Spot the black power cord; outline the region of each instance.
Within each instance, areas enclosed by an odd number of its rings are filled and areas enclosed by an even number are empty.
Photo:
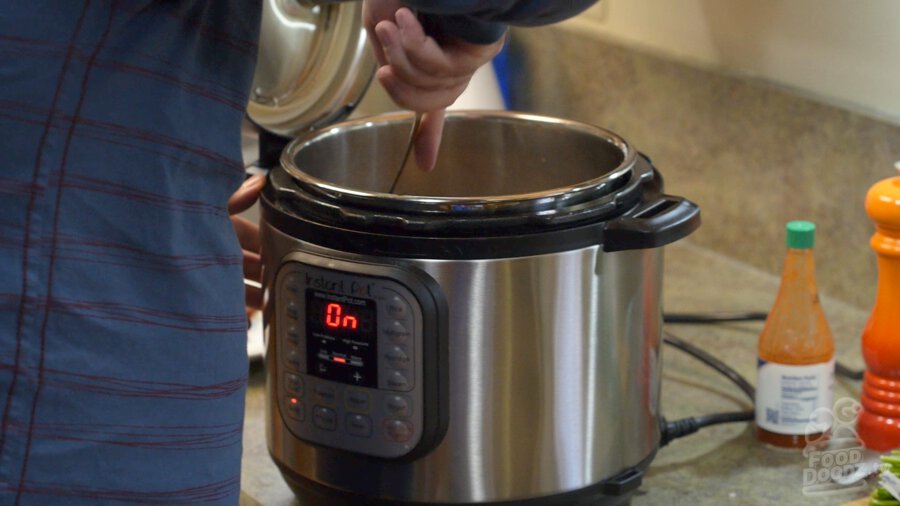
[[[717,424],[752,421],[755,416],[755,411],[749,411],[720,413],[686,418],[669,422],[662,418],[660,447],[664,447],[673,440],[696,432],[701,428]],[[742,375],[726,364],[705,351],[664,330],[663,335],[663,342],[674,347],[698,359],[724,375],[744,391],[752,402],[755,398],[755,388]]]
[[[863,379],[865,371],[863,370],[854,370],[849,368],[840,362],[835,362],[835,374],[839,375],[852,380],[859,381]]]
[[[720,312],[718,313],[670,313],[664,314],[663,319],[665,323],[676,324],[712,324],[732,322],[753,321],[764,321],[767,317],[767,313],[763,312]],[[835,363],[835,374],[853,380],[858,381],[863,379],[864,370],[854,370],[839,362]]]
[[[732,368],[723,362],[702,349],[689,343],[665,330],[663,333],[663,341],[667,344],[676,348],[694,357],[715,369],[736,384],[751,400],[755,400],[755,387],[745,378]]]

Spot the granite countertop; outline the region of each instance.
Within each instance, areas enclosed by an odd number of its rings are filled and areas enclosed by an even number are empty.
[[[771,505],[776,504],[807,505],[839,505],[863,497],[871,491],[872,485],[827,496],[803,496],[804,470],[811,467],[801,451],[774,449],[756,442],[751,424],[735,423],[707,428],[661,448],[651,466],[642,486],[633,498],[632,505],[695,504]],[[767,311],[774,300],[779,281],[777,277],[692,244],[686,240],[666,248],[664,303],[667,312]],[[724,377],[684,353],[667,346],[664,351],[662,411],[669,420],[705,414],[752,409],[752,404],[740,390]],[[250,383],[247,394],[241,505],[285,506],[298,504],[268,455],[265,442],[264,399],[264,373],[258,363],[251,366]],[[763,325],[758,322],[711,325],[667,325],[667,330],[721,359],[755,384],[756,338]],[[822,300],[836,341],[837,359],[853,369],[863,368],[858,339],[869,313],[823,295]],[[859,399],[860,383],[839,378],[835,382],[835,398]]]

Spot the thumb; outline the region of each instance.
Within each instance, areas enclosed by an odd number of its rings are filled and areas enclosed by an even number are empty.
[[[428,171],[432,171],[436,163],[439,152],[444,124],[445,112],[444,108],[439,110],[430,112],[424,114],[414,142],[414,148],[417,165],[421,170]]]

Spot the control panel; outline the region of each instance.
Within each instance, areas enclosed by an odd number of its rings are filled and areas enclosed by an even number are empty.
[[[305,253],[295,253],[281,266],[275,281],[278,376],[277,383],[278,404],[285,424],[296,437],[313,444],[381,458],[400,458],[434,441],[441,429],[441,394],[433,385],[441,382],[439,307],[435,304],[434,289],[421,281],[421,275],[399,267],[327,258]]]

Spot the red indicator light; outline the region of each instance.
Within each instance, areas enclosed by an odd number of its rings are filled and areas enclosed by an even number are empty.
[[[298,404],[298,399],[295,397],[291,397],[290,399],[290,403],[294,405]]]
[[[348,361],[344,358],[340,357],[333,357],[333,361],[337,363],[346,364],[347,362]]]

